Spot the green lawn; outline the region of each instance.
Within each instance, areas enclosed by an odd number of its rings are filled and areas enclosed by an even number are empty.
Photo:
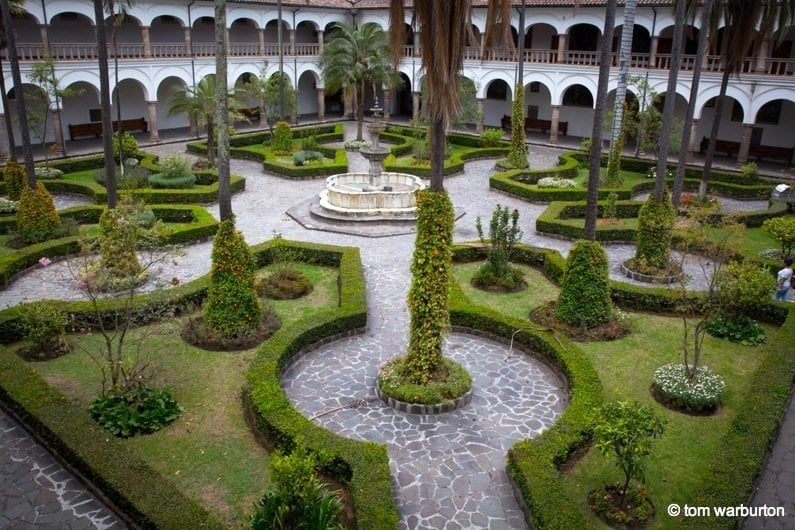
[[[152,365],[155,385],[167,388],[185,410],[174,424],[156,433],[127,440],[125,444],[184,491],[214,512],[230,527],[245,528],[253,506],[269,485],[268,468],[269,454],[255,439],[246,424],[241,403],[246,373],[256,355],[256,348],[238,352],[210,352],[190,346],[179,338],[180,322],[164,324],[161,334],[144,339],[141,345]],[[101,374],[87,352],[98,349],[100,337],[96,334],[70,338],[78,348],[73,353],[54,360],[33,365],[50,383],[70,396],[84,408],[101,389]],[[338,302],[337,269],[301,264],[295,265],[314,281],[314,290],[307,296],[297,300],[271,302],[284,325]],[[128,344],[131,349],[137,345],[132,339]]]
[[[714,457],[739,405],[749,389],[750,378],[765,354],[765,346],[748,347],[709,337],[704,341],[702,361],[725,379],[727,386],[723,407],[714,416],[691,416],[669,410],[657,403],[649,391],[655,369],[664,364],[681,361],[682,322],[680,318],[642,313],[629,313],[635,329],[631,335],[613,342],[578,343],[598,372],[603,385],[606,400],[631,398],[651,405],[668,420],[665,434],[656,442],[649,463],[646,483],[657,512],[652,528],[677,529],[677,520],[666,516],[665,509],[670,503],[684,504],[693,502],[696,489]],[[472,301],[517,318],[526,318],[531,309],[555,297],[558,289],[545,279],[541,273],[532,269],[526,276],[529,288],[521,293],[503,294],[485,292],[471,287],[469,280],[479,264],[455,265],[454,278]],[[586,500],[589,492],[609,483],[618,482],[623,476],[611,457],[606,457],[591,449],[571,471],[569,477],[574,482],[580,501],[579,507],[593,528],[608,528],[590,513]]]

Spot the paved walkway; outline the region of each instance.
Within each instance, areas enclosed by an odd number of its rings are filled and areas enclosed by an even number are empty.
[[[286,383],[287,391],[308,416],[323,415],[315,419],[348,436],[387,442],[397,487],[402,491],[398,502],[404,528],[441,528],[435,511],[422,510],[422,501],[428,499],[449,523],[449,528],[465,527],[514,528],[523,525],[512,497],[505,488],[504,452],[512,441],[546,428],[562,410],[564,402],[558,378],[528,357],[507,352],[502,346],[455,333],[448,342],[449,353],[474,370],[476,383],[476,399],[473,408],[433,418],[398,415],[376,404],[323,414],[332,408],[349,405],[350,401],[370,397],[374,373],[381,361],[405,350],[407,323],[405,296],[408,283],[408,266],[414,242],[413,234],[384,238],[369,238],[304,229],[284,212],[320,191],[323,180],[293,182],[262,174],[260,163],[232,160],[232,171],[247,178],[246,192],[234,195],[233,210],[249,245],[265,241],[277,233],[286,238],[360,247],[368,293],[368,331],[363,335],[325,346],[294,366]],[[466,212],[455,224],[455,241],[476,240],[475,217],[489,218],[496,203],[520,210],[525,243],[559,250],[566,256],[570,243],[534,233],[534,222],[546,206],[531,204],[490,191],[488,180],[494,161],[468,162],[465,173],[448,179],[445,184],[456,208]],[[5,291],[0,292],[0,307],[43,298],[75,299],[81,297],[63,260],[44,269],[35,268],[22,275]],[[186,282],[210,272],[210,242],[188,246],[186,254],[158,272],[155,280],[167,286],[174,277]],[[322,382],[331,392],[322,396],[302,396],[300,388],[321,383],[291,383],[292,378],[316,377],[323,362],[332,362],[337,380]],[[612,278],[627,281],[617,269],[620,262],[635,254],[632,245],[608,245]],[[531,166],[548,167],[556,162],[559,150],[535,146],[531,147]],[[184,145],[177,143],[146,148],[159,154],[184,153]],[[687,269],[694,278],[693,288],[703,282],[698,264],[689,259]],[[449,460],[448,468],[433,472],[429,466],[458,454],[459,461]],[[367,164],[358,154],[351,157],[351,171],[363,170]],[[341,350],[349,357],[367,358],[369,362],[340,364]],[[535,404],[534,410],[524,410],[527,400]],[[5,434],[0,439],[0,452],[7,443]],[[217,204],[207,208],[217,217]],[[454,480],[463,474],[467,481]],[[510,389],[519,380],[523,385]]]

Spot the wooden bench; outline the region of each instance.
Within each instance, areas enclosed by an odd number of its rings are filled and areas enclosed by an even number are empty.
[[[74,141],[77,137],[92,136],[97,138],[102,135],[102,121],[74,124],[68,124],[70,140]],[[134,119],[121,120],[121,127],[123,132],[140,131],[145,133],[148,129],[148,122],[143,118],[138,118]],[[114,132],[118,131],[118,121],[114,121],[112,124]]]
[[[551,130],[552,124],[551,120],[525,118],[525,131],[532,130],[540,130],[540,132],[545,133]],[[512,118],[508,115],[504,115],[501,120],[501,125],[503,129],[511,129]],[[558,122],[558,133],[561,135],[566,135],[568,123],[566,122]]]
[[[748,156],[760,160],[764,158],[776,160],[780,160],[791,164],[795,148],[759,145],[750,145],[749,148]],[[715,152],[725,153],[728,156],[738,156],[740,148],[740,142],[721,140],[717,140]],[[707,150],[709,139],[703,136],[700,146],[700,152],[703,153]]]

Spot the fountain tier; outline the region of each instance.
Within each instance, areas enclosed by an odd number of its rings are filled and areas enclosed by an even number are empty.
[[[383,178],[381,186],[374,186],[371,173],[351,173],[334,175],[328,178],[326,188],[320,194],[320,205],[324,210],[347,217],[410,218],[416,217],[416,205],[415,192],[426,187],[419,177],[407,174],[386,172],[379,175]]]

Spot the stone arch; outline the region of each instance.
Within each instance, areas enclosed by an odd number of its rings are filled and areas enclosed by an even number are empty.
[[[149,100],[149,92],[147,89],[146,84],[141,82],[133,76],[125,76],[125,78],[119,80],[119,84],[111,88],[111,108],[112,120],[117,120],[120,108],[122,120],[129,119],[142,118],[147,119],[148,115],[148,110],[146,102]]]
[[[187,117],[183,115],[170,115],[168,112],[168,107],[175,92],[190,85],[180,76],[167,75],[158,81],[156,92],[156,108],[158,119],[158,129],[161,131],[168,129],[181,128],[189,126],[189,121]]]
[[[68,44],[79,43],[92,44],[96,44],[95,33],[95,29],[93,17],[85,15],[75,10],[62,11],[51,17],[51,21],[48,32],[50,43],[55,45],[63,43]]]

